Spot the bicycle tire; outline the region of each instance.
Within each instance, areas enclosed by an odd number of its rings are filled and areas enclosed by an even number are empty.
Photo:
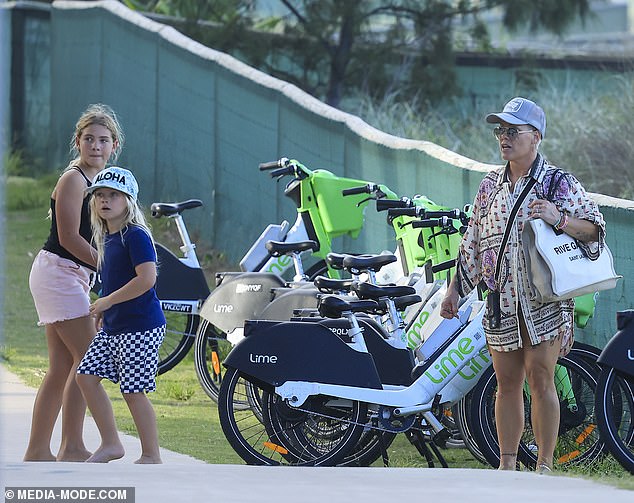
[[[226,438],[234,450],[248,465],[262,465],[333,466],[359,441],[367,415],[367,406],[364,402],[351,401],[345,409],[329,407],[326,399],[318,399],[320,410],[343,415],[339,422],[341,427],[329,443],[315,441],[305,426],[313,421],[318,426],[323,418],[321,414],[312,414],[296,410],[284,405],[284,410],[279,405],[279,397],[254,383],[250,382],[236,369],[228,369],[221,384],[218,405],[220,423]],[[260,421],[252,409],[235,409],[235,403],[240,403],[248,400],[246,391],[247,387],[255,387],[261,395],[264,417],[264,422]],[[303,405],[310,408],[311,404],[308,402]]]
[[[560,405],[561,409],[560,428],[554,459],[555,465],[561,468],[593,461],[605,451],[605,445],[599,436],[594,410],[596,383],[596,371],[581,358],[571,354],[560,359],[558,363],[565,371],[570,380],[576,401],[576,410],[569,401],[560,396]],[[500,462],[499,447],[495,422],[495,398],[497,383],[493,369],[491,366],[483,375],[473,390],[471,409],[471,428],[478,447],[489,464],[497,468]],[[530,402],[525,398],[525,426],[518,452],[518,462],[533,470],[537,461],[534,436],[530,422]]]
[[[478,445],[471,430],[470,408],[471,398],[473,391],[473,389],[452,407],[452,413],[456,423],[459,432],[467,449],[476,460],[485,465],[489,464],[488,462],[480,450]]]
[[[350,452],[341,461],[337,463],[337,466],[366,467],[371,465],[383,456],[383,452],[392,444],[396,437],[395,433],[381,431],[374,429],[367,429],[362,434],[358,442]]]
[[[214,401],[218,401],[220,387],[224,376],[224,368],[222,363],[232,347],[231,343],[226,339],[226,334],[213,325],[207,320],[203,318],[199,324],[195,339],[194,354],[195,368],[198,379],[201,386],[207,395]],[[248,403],[244,401],[243,406],[248,407]]]
[[[596,412],[599,429],[608,449],[614,458],[629,472],[634,475],[634,376],[623,374],[610,367],[603,367],[599,376],[596,394]]]
[[[200,319],[198,315],[168,311],[164,311],[166,322],[166,331],[164,339],[159,349],[158,375],[162,374],[170,370],[184,359],[189,352],[194,342],[195,337]]]

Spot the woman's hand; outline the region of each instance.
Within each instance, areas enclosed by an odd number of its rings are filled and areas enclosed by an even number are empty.
[[[443,299],[441,303],[441,308],[440,315],[446,319],[450,319],[454,318],[458,316],[458,304],[459,296],[454,280],[452,280]]]
[[[576,239],[585,243],[594,242],[598,241],[600,237],[599,230],[599,226],[587,220],[572,217],[571,215],[567,215],[567,219],[565,227],[560,227],[564,232]],[[554,225],[558,223],[562,214],[558,208],[553,203],[546,200],[537,199],[528,204],[531,211],[531,218],[540,218],[550,225]]]
[[[536,218],[540,218],[550,225],[556,224],[560,219],[561,215],[560,211],[555,204],[547,200],[538,199],[529,203],[529,207],[531,211],[530,217],[534,219]]]

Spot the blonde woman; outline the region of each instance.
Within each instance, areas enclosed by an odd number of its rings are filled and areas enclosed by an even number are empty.
[[[39,320],[39,326],[44,324],[50,365],[35,398],[29,442],[24,457],[24,461],[83,461],[91,455],[83,443],[83,425],[86,405],[75,380],[76,368],[95,334],[95,327],[89,315],[89,294],[91,275],[97,264],[96,250],[90,245],[91,235],[88,202],[85,191],[97,174],[105,168],[107,163],[116,159],[123,146],[124,136],[116,115],[109,106],[93,103],[78,118],[71,141],[71,151],[75,156],[59,179],[51,195],[50,208],[51,227],[48,239],[35,259],[30,272],[29,283]],[[50,446],[52,433],[61,408],[62,412],[62,439],[57,455],[53,454]]]
[[[152,464],[161,462],[155,413],[146,393],[156,390],[155,378],[158,366],[158,351],[164,337],[166,321],[154,288],[156,277],[156,252],[152,236],[137,202],[138,185],[130,170],[111,166],[100,173],[88,191],[93,193],[91,208],[93,238],[98,254],[98,267],[102,282],[102,296],[89,307],[100,329],[79,366],[77,380],[101,435],[101,445],[87,461],[104,463],[122,457],[125,453],[119,438],[111,403],[100,381],[105,378],[117,383],[134,420],[141,441],[142,453],[135,463]]]

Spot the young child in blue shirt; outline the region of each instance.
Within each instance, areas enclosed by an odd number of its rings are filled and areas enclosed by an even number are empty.
[[[93,194],[90,203],[94,246],[98,253],[98,267],[102,283],[101,296],[90,307],[90,313],[96,318],[97,328],[101,327],[78,367],[77,381],[101,435],[101,445],[86,462],[106,462],[123,457],[125,451],[119,438],[111,403],[101,383],[103,377],[118,384],[133,418],[141,441],[142,453],[136,463],[161,463],[155,412],[145,393],[154,391],[158,362],[158,349],[164,338],[166,321],[154,289],[156,278],[156,252],[152,236],[137,202],[138,184],[130,170],[110,166],[99,173],[87,191]]]

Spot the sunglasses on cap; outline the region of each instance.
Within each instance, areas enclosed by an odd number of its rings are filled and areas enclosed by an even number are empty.
[[[515,127],[508,127],[498,126],[493,129],[493,133],[496,138],[499,139],[505,134],[509,139],[514,140],[519,134],[526,133],[531,133],[536,131],[535,129],[525,130],[520,130]]]

